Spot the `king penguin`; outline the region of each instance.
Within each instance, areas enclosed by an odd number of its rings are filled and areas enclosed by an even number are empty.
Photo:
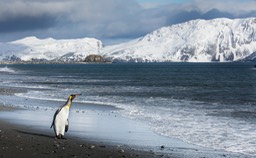
[[[72,102],[76,96],[81,95],[82,94],[71,94],[65,104],[58,108],[58,109],[55,113],[53,117],[53,119],[51,127],[52,128],[53,126],[56,138],[60,139],[64,138],[64,132],[66,132],[68,131],[69,121],[68,123],[69,112]]]

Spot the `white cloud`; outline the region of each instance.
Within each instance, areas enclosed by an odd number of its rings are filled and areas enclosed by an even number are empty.
[[[11,17],[22,16],[28,16],[33,17],[39,16],[43,14],[50,14],[54,15],[55,14],[59,14],[67,12],[68,8],[71,6],[70,2],[66,1],[36,1],[26,0],[22,1],[16,0],[12,0],[8,1],[4,0],[2,1],[0,1],[0,20],[5,20]]]
[[[22,36],[33,35],[40,37],[71,38],[90,36],[101,39],[120,38],[135,38],[143,35],[158,28],[175,23],[197,18],[207,18],[208,15],[203,15],[212,9],[216,9],[215,12],[214,17],[222,16],[247,17],[245,16],[255,15],[256,11],[256,0],[246,0],[246,2],[239,0],[219,0],[213,1],[199,0],[195,0],[185,3],[180,3],[160,5],[156,5],[153,7],[143,7],[135,0],[51,0],[0,0],[0,36],[9,39],[17,38]],[[20,21],[27,18],[28,25],[24,24],[17,25],[16,31],[13,25],[17,20],[20,23]],[[34,24],[39,22],[38,21],[43,24]],[[34,26],[26,28],[26,26]]]
[[[205,12],[210,10],[211,9],[215,8],[221,11],[224,11],[232,13],[237,15],[244,12],[244,11],[248,12],[250,11],[254,11],[256,10],[255,5],[256,7],[256,1],[254,0],[224,0],[226,1],[220,0],[211,1],[201,0],[195,0],[191,3],[193,3],[197,6],[203,11]]]

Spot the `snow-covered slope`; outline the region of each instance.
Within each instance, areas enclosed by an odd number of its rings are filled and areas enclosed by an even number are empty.
[[[14,56],[21,59],[21,60],[28,61],[32,59],[44,59],[48,60],[67,61],[80,61],[85,59],[87,55],[92,54],[98,54],[102,48],[102,42],[96,39],[92,38],[71,39],[65,40],[56,40],[52,38],[43,39],[39,39],[35,37],[28,37],[23,39],[7,43],[0,44],[0,60],[7,59]]]
[[[206,20],[195,20],[184,23],[161,28],[141,38],[129,42],[107,47],[103,49],[103,54],[110,57],[114,60],[129,61],[183,61],[198,62],[221,61],[233,61],[240,60],[245,58],[254,52],[256,52],[256,18],[238,19],[233,20],[221,18],[222,19]]]
[[[168,61],[182,61],[199,62],[222,61],[252,60],[256,60],[256,18],[238,19],[233,20],[221,18],[222,19],[206,20],[195,20],[179,24],[161,28],[150,33],[145,36],[128,42],[106,47],[103,48],[102,42],[93,38],[88,38],[61,40],[56,40],[51,38],[43,39],[39,39],[35,37],[29,37],[16,41],[5,43],[0,43],[0,60],[15,61],[21,60],[26,61],[33,60],[46,60],[66,62],[75,61],[83,61],[88,55],[95,54],[103,56],[108,59],[120,61],[148,62],[155,61],[159,62]]]

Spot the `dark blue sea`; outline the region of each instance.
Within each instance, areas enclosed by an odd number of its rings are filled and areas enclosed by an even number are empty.
[[[51,107],[46,101],[61,101],[66,99],[71,93],[82,93],[82,96],[78,97],[76,101],[85,105],[90,104],[112,106],[122,109],[118,112],[125,117],[146,122],[158,134],[170,137],[178,138],[186,142],[211,148],[256,155],[256,68],[254,68],[255,63],[246,63],[235,62],[231,63],[127,63],[105,64],[62,64],[14,65],[0,65],[0,88],[11,88],[18,92],[7,100],[1,100],[1,104],[20,106],[27,106],[32,108],[39,107]],[[33,99],[30,104],[23,105],[19,98]],[[41,100],[40,104],[35,104],[34,99]]]

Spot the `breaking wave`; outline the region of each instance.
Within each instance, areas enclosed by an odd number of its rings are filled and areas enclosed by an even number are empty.
[[[0,68],[0,72],[14,73],[15,73],[15,70],[12,69],[7,67],[7,66]]]

